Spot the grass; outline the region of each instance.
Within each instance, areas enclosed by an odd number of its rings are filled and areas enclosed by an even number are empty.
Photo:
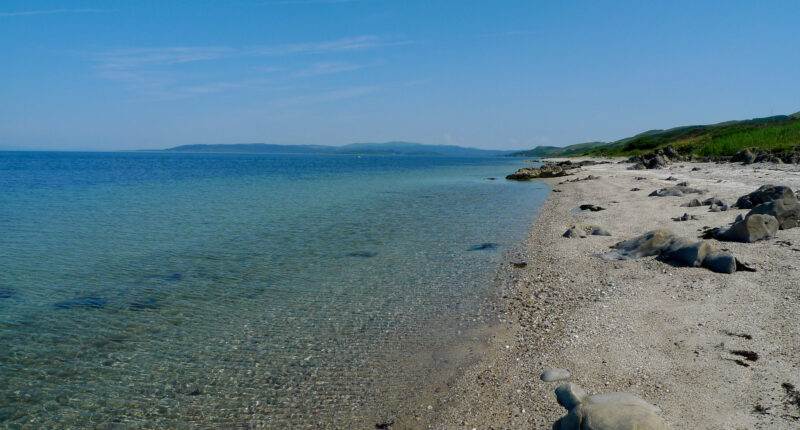
[[[732,155],[744,148],[748,148],[755,147],[776,150],[787,150],[794,146],[800,145],[800,121],[788,125],[744,130],[738,132],[726,134],[718,137],[714,136],[709,142],[696,149],[694,152],[701,156],[715,156]]]

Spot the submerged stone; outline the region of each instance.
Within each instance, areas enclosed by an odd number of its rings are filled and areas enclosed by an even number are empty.
[[[351,257],[370,258],[375,256],[379,253],[372,251],[357,251],[349,253],[348,252],[347,256]]]
[[[15,295],[17,291],[13,289],[2,287],[0,287],[0,299],[5,299],[10,298]]]
[[[468,251],[488,250],[492,250],[498,248],[498,245],[495,243],[490,243],[486,242],[488,243],[484,243],[476,245],[475,245],[469,248]]]
[[[86,308],[104,308],[108,302],[106,299],[96,296],[84,296],[57,302],[52,305],[56,309]]]
[[[154,297],[148,297],[146,298],[132,301],[129,305],[129,309],[135,311],[139,311],[151,309],[156,309],[160,307],[160,304],[158,299]]]

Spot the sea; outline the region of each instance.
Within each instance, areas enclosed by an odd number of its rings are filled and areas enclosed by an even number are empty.
[[[549,190],[542,183],[506,181],[503,176],[532,163],[516,158],[458,158],[427,156],[230,154],[143,152],[0,152],[0,428],[372,428],[418,405],[418,397],[435,389],[438,380],[479,359],[486,326],[493,318],[488,308],[498,270],[508,263],[506,253],[523,240]]]

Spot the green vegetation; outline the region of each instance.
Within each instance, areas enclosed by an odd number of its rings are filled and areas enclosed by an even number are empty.
[[[631,137],[608,143],[600,142],[582,143],[561,148],[555,147],[538,147],[531,150],[510,154],[514,156],[548,157],[571,156],[631,156],[648,152],[671,145],[680,153],[686,155],[695,154],[699,156],[725,156],[732,155],[742,149],[755,147],[773,150],[787,150],[794,146],[800,146],[800,112],[788,116],[784,115],[738,121],[730,121],[717,124],[678,127],[666,130],[650,130]]]

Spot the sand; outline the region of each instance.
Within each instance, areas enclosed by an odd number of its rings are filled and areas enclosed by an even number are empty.
[[[627,390],[660,407],[664,417],[673,429],[800,429],[800,407],[788,400],[786,382],[800,388],[800,228],[778,232],[777,238],[750,244],[713,242],[758,271],[717,274],[701,268],[676,268],[651,258],[630,261],[608,261],[597,257],[615,243],[655,229],[666,228],[693,239],[703,227],[725,226],[744,210],[710,213],[708,207],[679,207],[694,197],[647,197],[651,191],[683,181],[709,191],[703,198],[717,196],[735,204],[736,198],[768,182],[800,189],[799,166],[677,163],[663,170],[632,171],[615,159],[614,163],[583,167],[572,176],[542,180],[555,189],[533,223],[530,234],[520,248],[508,253],[508,263],[498,274],[500,324],[481,363],[464,371],[427,404],[420,404],[420,415],[435,417],[429,428],[506,429],[526,428],[547,429],[566,412],[556,404],[553,391],[558,384],[541,382],[539,375],[548,368],[567,368],[573,380],[590,393]],[[569,226],[579,223],[599,225],[612,232],[612,237],[592,236],[581,240],[560,237]],[[574,212],[579,204],[597,204],[607,209],[599,212]],[[731,351],[753,351],[759,356],[754,362]],[[688,213],[700,219],[678,223],[671,219]],[[421,424],[403,420],[391,428],[414,428]],[[561,182],[592,174],[600,179],[568,183]],[[514,268],[510,262],[528,262],[525,268]],[[671,175],[680,181],[664,180]]]

